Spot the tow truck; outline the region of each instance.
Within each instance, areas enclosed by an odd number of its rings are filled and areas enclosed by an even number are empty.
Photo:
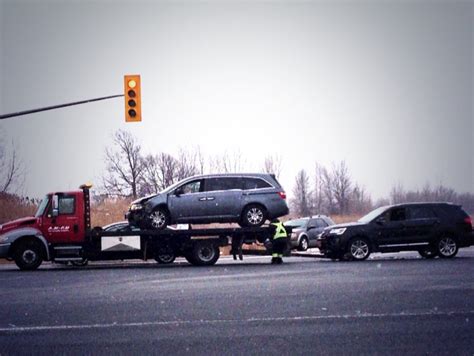
[[[49,193],[42,201],[34,217],[23,218],[0,225],[0,257],[15,261],[16,265],[22,270],[36,270],[45,260],[57,263],[71,263],[77,266],[84,265],[89,261],[140,259],[145,260],[154,259],[162,263],[170,263],[178,256],[183,256],[189,263],[199,266],[214,265],[220,257],[220,247],[230,245],[233,256],[242,260],[242,247],[244,243],[264,242],[271,236],[271,228],[267,226],[248,228],[213,228],[150,230],[146,229],[131,229],[124,231],[107,231],[100,227],[91,228],[90,184],[80,185],[79,190]]]

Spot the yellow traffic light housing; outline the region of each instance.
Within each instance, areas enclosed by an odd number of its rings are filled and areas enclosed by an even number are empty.
[[[137,122],[141,121],[141,96],[140,75],[124,75],[124,86],[125,108],[125,118],[126,122]]]

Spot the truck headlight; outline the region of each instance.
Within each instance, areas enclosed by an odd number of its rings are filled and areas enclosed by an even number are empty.
[[[334,228],[336,229],[331,229],[329,232],[329,234],[338,235],[343,235],[346,230],[346,228]]]
[[[135,211],[143,209],[143,205],[139,204],[132,204],[130,207],[130,211]]]

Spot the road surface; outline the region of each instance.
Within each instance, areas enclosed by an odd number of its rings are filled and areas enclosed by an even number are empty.
[[[423,260],[414,253],[377,255],[365,262],[333,262],[322,259],[296,257],[286,258],[285,265],[271,266],[268,257],[246,257],[243,262],[222,257],[214,267],[193,267],[183,262],[165,266],[149,263],[94,263],[85,268],[76,268],[47,264],[34,272],[19,272],[14,265],[0,265],[0,355],[21,354],[167,354],[354,354],[418,354],[474,355],[474,248],[462,250],[453,260]]]

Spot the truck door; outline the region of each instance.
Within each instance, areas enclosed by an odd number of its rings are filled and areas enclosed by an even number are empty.
[[[84,217],[80,210],[79,203],[77,196],[73,194],[60,193],[53,195],[49,210],[43,221],[43,230],[46,234],[47,238],[50,243],[61,243],[82,242],[84,237],[81,227],[83,224]]]

